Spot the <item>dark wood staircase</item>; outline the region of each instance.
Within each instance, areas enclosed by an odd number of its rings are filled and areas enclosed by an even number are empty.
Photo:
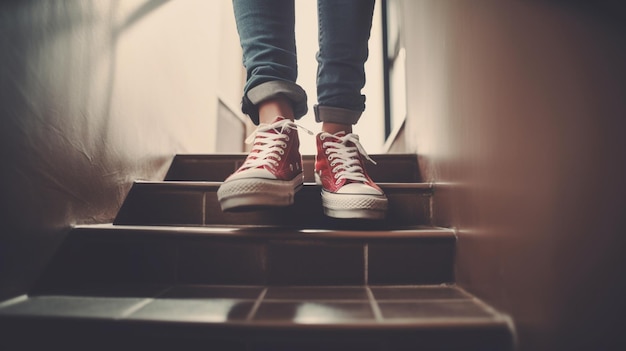
[[[75,226],[31,292],[0,303],[0,350],[39,349],[52,346],[84,350],[156,349],[179,350],[489,350],[513,350],[513,329],[510,319],[454,284],[456,234],[451,230],[431,226],[432,185],[421,183],[415,155],[374,155],[378,165],[367,167],[371,177],[379,183],[389,198],[389,216],[383,221],[329,219],[322,214],[320,188],[313,183],[313,157],[305,156],[305,187],[296,195],[294,207],[253,212],[222,213],[215,195],[221,181],[240,165],[245,155],[176,155],[164,182],[137,181],[132,187],[113,224]]]

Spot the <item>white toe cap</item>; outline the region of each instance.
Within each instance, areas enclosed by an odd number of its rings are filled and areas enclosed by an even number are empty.
[[[277,179],[276,176],[266,169],[264,168],[252,168],[236,173],[232,174],[227,180],[247,179],[251,178],[272,179]]]
[[[338,190],[337,193],[342,194],[356,194],[377,195],[382,195],[382,193],[376,189],[368,185],[361,183],[351,183],[345,185]]]

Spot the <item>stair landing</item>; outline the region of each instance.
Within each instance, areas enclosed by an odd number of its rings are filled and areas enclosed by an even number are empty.
[[[67,289],[63,294],[32,295],[15,298],[0,305],[0,327],[4,336],[0,344],[11,342],[34,348],[53,344],[72,349],[115,348],[128,349],[139,346],[160,347],[168,343],[219,350],[345,350],[349,349],[382,350],[422,349],[435,350],[508,350],[510,343],[509,325],[506,318],[460,288],[448,285],[395,286],[254,286],[232,285],[100,285],[90,284]]]

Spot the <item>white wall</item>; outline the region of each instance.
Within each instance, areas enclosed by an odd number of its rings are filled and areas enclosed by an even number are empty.
[[[232,13],[230,1],[178,0],[126,0],[120,1],[49,0],[0,3],[0,145],[3,163],[0,181],[0,213],[3,229],[0,235],[0,298],[23,292],[35,278],[70,226],[76,223],[107,222],[113,219],[132,182],[137,179],[161,180],[175,153],[211,153],[215,148],[214,142],[218,92],[223,90],[217,79],[231,69],[235,81],[241,81],[240,66],[219,66],[224,55],[233,58],[241,55],[219,50],[222,26],[233,20],[223,13]],[[230,41],[237,43],[230,27]]]
[[[406,126],[407,151],[418,153],[423,176],[435,184],[433,210],[436,224],[455,228],[457,235],[457,283],[511,316],[517,329],[520,351],[561,350],[626,350],[620,322],[624,315],[626,248],[624,207],[626,168],[625,137],[626,93],[626,15],[616,1],[586,1],[404,0],[403,4],[406,27],[408,115]]]

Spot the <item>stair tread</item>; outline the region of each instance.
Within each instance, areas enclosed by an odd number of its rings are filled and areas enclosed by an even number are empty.
[[[240,238],[293,240],[314,239],[325,239],[329,240],[338,239],[374,239],[378,238],[386,240],[397,238],[444,238],[455,239],[455,232],[451,229],[421,225],[381,229],[371,225],[355,229],[339,229],[311,228],[305,229],[287,226],[259,225],[237,225],[189,226],[162,226],[120,225],[108,223],[102,224],[76,225],[73,230],[82,233],[108,233],[124,231],[122,235],[145,234],[178,236],[185,235],[199,237],[215,237],[235,239]]]
[[[243,162],[247,154],[213,154],[209,155],[193,154],[180,154],[175,156],[165,178],[167,180],[208,180],[221,181],[236,170]],[[417,158],[415,154],[377,154],[371,156],[378,164],[367,163],[366,167],[371,177],[377,182],[384,181],[415,182],[421,179]],[[302,155],[305,181],[314,181],[314,176],[313,172],[315,159],[315,155]]]
[[[63,346],[65,350],[104,349],[128,350],[145,349],[214,349],[239,351],[260,350],[344,350],[348,349],[371,350],[439,349],[452,351],[511,350],[513,342],[510,319],[456,286],[448,285],[414,286],[333,286],[325,287],[201,285],[148,286],[92,286],[79,287],[74,291],[56,294],[22,296],[0,303],[0,328],[3,332],[2,345],[15,345],[15,349],[40,349],[50,345]]]
[[[0,319],[14,317],[29,317],[101,319],[118,321],[154,321],[177,323],[223,324],[233,326],[288,328],[389,328],[452,328],[472,326],[507,326],[508,319],[470,294],[455,286],[447,285],[415,286],[262,286],[204,285],[147,286],[135,285],[101,286],[92,284],[75,287],[62,293],[56,294],[25,296],[0,304]]]
[[[100,224],[76,226],[72,229],[33,289],[43,293],[79,282],[107,282],[114,284],[129,282],[177,284],[280,284],[284,285],[427,284],[450,283],[454,281],[454,258],[456,235],[451,229],[420,226],[400,228],[394,230],[366,227],[360,230],[332,229],[311,229],[265,226],[232,227],[224,226],[191,227],[157,226],[136,226]]]
[[[135,184],[145,185],[157,187],[158,186],[168,187],[185,188],[207,190],[216,190],[224,182],[218,181],[185,181],[171,180],[159,181],[137,180],[136,179]],[[432,191],[433,185],[430,183],[414,183],[392,182],[378,182],[377,184],[383,189],[392,189],[421,190]],[[316,189],[321,189],[321,186],[311,182],[305,182],[303,188]]]
[[[282,225],[299,226],[303,228],[333,228],[337,225],[344,227],[353,225],[358,227],[369,221],[374,226],[389,226],[423,225],[430,223],[430,202],[433,189],[431,184],[423,183],[379,183],[389,199],[389,209],[385,219],[378,221],[333,219],[323,214],[320,192],[321,187],[313,183],[307,183],[295,194],[293,206],[262,209],[246,212],[223,212],[217,198],[217,190],[221,182],[188,181],[137,181],[132,186],[114,221],[115,224],[136,225],[193,225],[197,226],[212,225]]]
[[[238,160],[244,160],[248,154],[243,152],[239,152],[237,153],[224,153],[202,154],[196,154],[192,153],[188,154],[177,154],[175,157],[180,159],[200,161],[225,160],[229,160],[233,159]],[[380,154],[370,154],[371,157],[381,160],[387,159],[390,160],[402,159],[409,160],[413,160],[417,161],[416,155],[412,153],[384,153]],[[311,154],[303,154],[302,156],[303,160],[315,160],[315,155]]]

